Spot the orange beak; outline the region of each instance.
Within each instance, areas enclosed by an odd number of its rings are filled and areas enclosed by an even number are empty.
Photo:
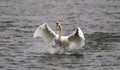
[[[56,28],[58,25],[58,23],[56,23]]]

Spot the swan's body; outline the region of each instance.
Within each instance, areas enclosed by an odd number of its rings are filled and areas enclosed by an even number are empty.
[[[84,46],[84,43],[85,39],[82,31],[78,26],[76,30],[73,34],[72,34],[68,36],[62,36],[62,28],[60,23],[56,23],[56,24],[59,29],[59,34],[55,34],[55,32],[46,24],[48,23],[43,23],[45,24],[40,25],[36,30],[33,36],[36,37],[40,37],[44,39],[45,41],[50,42],[54,42],[55,44],[55,48],[56,46],[59,47],[57,46],[61,47],[66,48],[64,49],[68,48],[73,44],[74,44],[80,47]]]

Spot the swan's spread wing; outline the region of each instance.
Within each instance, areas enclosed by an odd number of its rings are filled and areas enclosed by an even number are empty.
[[[54,39],[56,35],[52,29],[45,23],[41,25],[36,29],[36,31],[34,33],[33,37],[40,37],[44,39],[45,41],[49,42],[53,42],[53,38]]]
[[[81,29],[78,27],[73,34],[71,34],[68,38],[68,40],[76,45],[78,45],[80,47],[84,46],[84,42],[85,40],[84,35]]]

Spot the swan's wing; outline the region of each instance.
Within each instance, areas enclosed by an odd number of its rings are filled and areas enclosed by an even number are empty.
[[[80,47],[84,46],[84,42],[85,40],[84,35],[82,31],[78,26],[74,33],[69,36],[68,39],[69,41]]]
[[[53,38],[54,39],[56,35],[52,29],[46,24],[48,23],[43,23],[45,24],[40,25],[36,30],[33,35],[33,37],[40,37],[44,39],[45,41],[49,42],[53,42]]]

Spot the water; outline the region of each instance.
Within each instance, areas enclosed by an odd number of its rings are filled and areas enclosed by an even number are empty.
[[[120,68],[120,15],[120,1],[118,0],[49,0],[51,1],[45,0],[0,0],[0,70],[119,70]],[[42,39],[38,38],[33,39],[33,34],[35,30],[40,24],[47,22],[57,34],[57,30],[54,23],[58,20],[62,23],[63,27],[63,33],[64,35],[68,35],[72,33],[75,29],[75,27],[79,25],[85,34],[86,42],[86,43],[82,50],[76,50],[69,52],[72,54],[51,54],[47,51],[51,48],[51,44],[49,44],[45,43]]]

